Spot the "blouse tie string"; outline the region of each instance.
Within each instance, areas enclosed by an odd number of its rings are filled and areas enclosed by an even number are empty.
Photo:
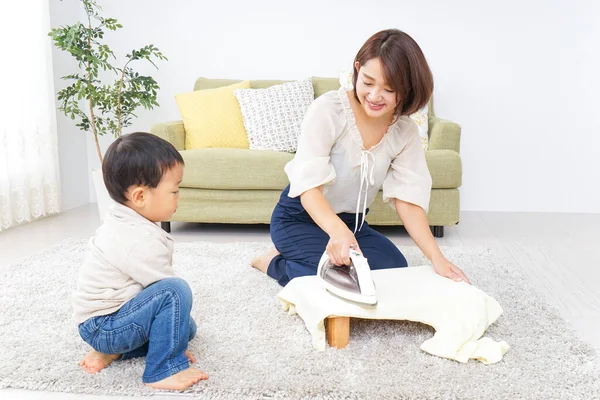
[[[360,180],[360,186],[359,195],[357,201],[354,234],[361,229],[364,223],[366,210],[369,185],[374,185],[374,176],[373,178],[375,163],[375,156],[368,150],[361,150]],[[360,211],[360,207],[361,197],[363,197],[362,220],[359,228],[358,224],[358,215]]]

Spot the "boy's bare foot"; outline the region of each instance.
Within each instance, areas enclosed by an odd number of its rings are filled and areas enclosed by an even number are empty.
[[[105,354],[92,350],[88,352],[84,358],[79,364],[85,371],[89,373],[94,374],[100,371],[109,365],[114,361],[120,358],[122,354]]]
[[[160,381],[146,384],[148,386],[156,389],[171,390],[183,390],[193,385],[201,380],[205,380],[208,379],[208,375],[200,370],[190,367]]]
[[[191,364],[195,363],[197,361],[195,356],[188,350],[187,349],[184,353],[188,359]]]
[[[280,254],[274,246],[261,256],[257,257],[251,262],[251,266],[255,268],[264,273],[266,273],[269,265],[272,259],[276,256]]]

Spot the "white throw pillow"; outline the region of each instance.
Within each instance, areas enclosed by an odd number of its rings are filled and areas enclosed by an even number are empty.
[[[424,107],[415,113],[410,115],[410,118],[417,124],[423,147],[424,151],[428,149],[428,105],[425,105]],[[346,88],[347,90],[351,90],[353,88],[352,81],[352,71],[341,71],[339,77],[339,81],[341,86]]]
[[[233,92],[239,102],[246,131],[251,149],[280,151],[281,152],[296,152],[297,144],[300,133],[300,126],[308,108],[314,100],[314,91],[311,78],[277,85],[264,89],[237,89]]]
[[[418,131],[422,141],[423,149],[426,150],[428,149],[428,103],[424,107],[415,113],[411,114],[410,117],[418,126]]]

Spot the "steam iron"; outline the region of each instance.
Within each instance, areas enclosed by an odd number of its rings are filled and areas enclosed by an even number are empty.
[[[326,252],[322,256],[318,265],[317,276],[322,286],[327,290],[341,298],[362,304],[373,305],[377,304],[376,292],[369,265],[366,258],[356,251],[351,248],[349,251],[351,265],[337,266],[331,262]]]

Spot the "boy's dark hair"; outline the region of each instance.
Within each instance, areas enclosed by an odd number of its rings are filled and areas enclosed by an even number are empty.
[[[142,132],[137,132],[120,136],[108,148],[102,164],[103,178],[110,197],[117,202],[124,204],[127,200],[125,195],[130,186],[137,185],[146,186],[150,188],[156,188],[165,173],[178,164],[185,165],[182,156],[171,143],[155,135]]]
[[[409,115],[416,112],[427,104],[433,92],[433,77],[425,57],[417,43],[407,34],[397,29],[389,29],[378,32],[367,40],[356,55],[355,60],[362,66],[371,59],[380,57],[386,82],[397,95],[399,102],[395,109],[395,116]],[[354,67],[353,73],[354,97],[359,101],[356,91],[356,86],[358,74],[356,67]]]

